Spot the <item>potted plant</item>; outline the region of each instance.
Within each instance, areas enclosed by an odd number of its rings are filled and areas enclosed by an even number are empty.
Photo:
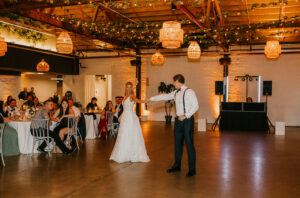
[[[169,100],[165,102],[165,110],[166,114],[165,118],[166,120],[166,124],[171,124],[172,116],[171,114],[172,108],[173,107],[175,103],[174,104],[174,100]],[[164,93],[166,94],[170,93],[175,90],[175,88],[173,84],[166,85],[164,82],[161,82],[158,88],[158,92],[160,93]]]

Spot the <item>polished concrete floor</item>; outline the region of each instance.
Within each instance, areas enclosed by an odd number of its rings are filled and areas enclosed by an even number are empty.
[[[118,164],[108,160],[113,147],[114,141],[90,140],[81,145],[81,150],[71,155],[53,154],[50,158],[46,155],[24,155],[13,157],[5,157],[6,167],[0,167],[0,197],[104,197],[137,198],[149,197],[154,198],[183,197],[212,198],[216,197],[235,198],[261,197],[272,198],[295,198],[300,197],[300,128],[287,128],[286,136],[279,136],[257,133],[229,132],[217,132],[195,133],[195,143],[197,154],[197,175],[192,178],[186,178],[187,165],[186,154],[184,152],[182,172],[168,175],[165,170],[173,163],[173,138],[172,134],[173,126],[165,126],[163,122],[146,122],[142,124],[146,145],[151,162],[147,163],[130,163]]]

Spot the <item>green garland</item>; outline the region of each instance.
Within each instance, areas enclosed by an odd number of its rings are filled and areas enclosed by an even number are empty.
[[[25,39],[34,43],[44,41],[46,40],[46,36],[41,33],[34,31],[11,25],[4,23],[0,21],[0,29],[7,31],[9,33],[15,34],[19,36],[19,38]],[[19,23],[42,29],[41,25],[38,24],[32,20],[24,17],[21,17],[17,15],[10,13],[1,13],[0,11],[0,17],[14,21],[15,21]]]

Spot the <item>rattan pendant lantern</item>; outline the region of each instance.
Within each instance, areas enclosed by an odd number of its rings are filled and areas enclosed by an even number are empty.
[[[161,43],[162,41],[162,47],[170,49],[175,49],[180,47],[183,42],[183,30],[181,29],[181,25],[179,22],[175,21],[166,21],[168,22],[164,22],[163,25],[162,29],[160,29],[160,34],[159,38]]]
[[[46,62],[45,61],[43,58],[42,61],[38,63],[36,68],[38,72],[49,72],[50,68],[49,64]]]
[[[73,43],[71,38],[68,33],[69,32],[63,31],[59,36],[57,39],[57,40],[56,46],[57,52],[67,54],[71,54],[73,50]]]
[[[189,59],[200,59],[201,53],[201,49],[197,42],[196,41],[192,41],[189,46],[188,49],[187,55]]]
[[[5,56],[5,54],[7,51],[7,43],[5,41],[4,37],[0,37],[0,56]]]
[[[164,63],[164,57],[159,51],[158,49],[155,54],[152,55],[151,60],[152,65],[163,65]]]
[[[281,53],[281,44],[280,46],[279,41],[267,41],[264,51],[265,54],[268,59],[275,59],[279,58],[279,57]]]

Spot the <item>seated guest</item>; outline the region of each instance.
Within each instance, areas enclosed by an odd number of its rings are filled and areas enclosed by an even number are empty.
[[[33,101],[33,103],[32,107],[36,109],[38,109],[42,107],[43,106],[40,102],[39,104],[39,100],[36,96]]]
[[[28,101],[24,102],[21,108],[23,110],[24,110],[24,106],[31,107],[34,105],[33,99],[31,95],[28,95],[27,100]]]
[[[6,101],[4,105],[5,106],[7,106],[5,107],[9,106],[11,99],[13,99],[13,97],[12,96],[8,96]]]
[[[98,132],[99,130],[98,138],[102,138],[106,136],[108,132],[107,125],[107,120],[106,113],[109,112],[115,113],[116,111],[114,107],[113,108],[113,104],[112,101],[107,101],[106,105],[101,114],[101,119],[98,125]]]
[[[247,97],[246,102],[248,103],[252,103],[253,101],[252,97]]]
[[[10,117],[12,117],[16,118],[20,117],[20,113],[18,109],[17,110],[16,100],[14,99],[12,99],[9,106],[7,107],[5,107],[4,112],[6,114]]]
[[[43,107],[36,113],[35,118],[36,119],[48,119],[52,120],[51,119],[49,115],[49,113],[53,108],[53,102],[49,100],[48,100],[43,104],[45,104],[44,107]],[[49,136],[53,138],[56,143],[56,144],[64,154],[67,154],[72,152],[74,150],[69,150],[64,144],[59,136],[59,134],[55,132],[51,131],[49,131]],[[48,144],[44,141],[38,148],[39,151],[45,153],[45,149],[47,145]],[[51,124],[51,120],[49,124],[50,126]]]
[[[71,127],[70,125],[68,126],[68,118],[71,117],[73,118],[74,116],[74,110],[73,112],[72,108],[69,108],[67,100],[62,100],[60,107],[61,108],[58,108],[53,117],[59,124],[55,127],[54,132],[55,133],[60,135],[61,140],[64,140],[65,135],[69,132],[67,131],[71,129],[67,127]],[[74,146],[75,141],[73,138],[75,137],[72,137],[73,141],[72,142],[73,145],[71,146]],[[69,124],[71,124],[70,122]]]
[[[20,154],[19,150],[18,141],[18,135],[16,130],[8,125],[7,123],[4,128],[2,147],[3,155],[6,156],[13,156],[18,155]],[[2,113],[0,108],[0,124],[9,122],[10,121],[8,118],[4,117]]]
[[[5,111],[4,113],[5,106],[3,102],[4,101],[0,101],[0,113],[3,117],[7,117],[7,115]]]
[[[31,87],[31,90],[28,94],[28,96],[32,96],[33,100],[36,96],[36,95],[34,91],[34,87]]]
[[[123,111],[123,106],[122,104],[123,98],[122,96],[118,96],[114,99],[116,100],[116,105],[115,107],[116,111],[114,115],[113,120],[114,123],[118,123],[119,118]]]
[[[79,107],[78,109],[75,105],[74,107],[74,103],[73,99],[69,99],[68,102],[69,108],[71,108],[73,110],[75,117],[80,117],[81,115],[81,111],[80,113]]]
[[[96,107],[98,107],[97,102],[97,98],[95,97],[93,97],[90,103],[89,102],[86,108],[88,112],[90,110],[95,110]]]
[[[25,86],[24,91],[21,91],[18,96],[18,98],[23,100],[27,100],[28,94],[27,88]]]

